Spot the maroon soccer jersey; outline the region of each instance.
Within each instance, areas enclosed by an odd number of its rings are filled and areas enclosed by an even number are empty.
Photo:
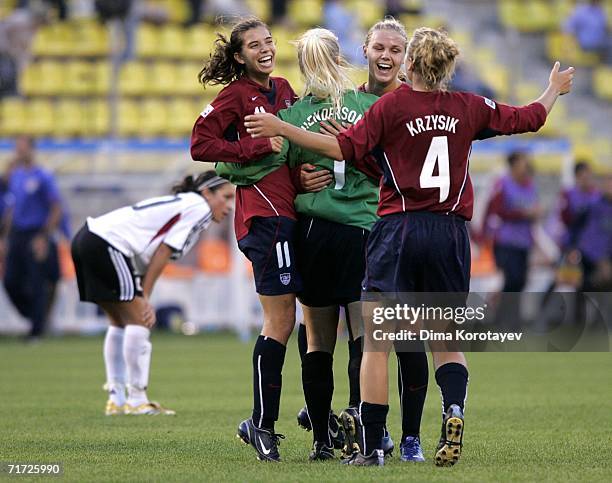
[[[542,104],[536,102],[520,108],[496,103],[483,97],[468,93],[435,91],[427,92],[415,91],[404,85],[385,95],[370,108],[361,121],[337,137],[345,160],[365,160],[368,153],[374,153],[383,172],[378,211],[379,216],[406,211],[427,211],[458,215],[468,220],[472,218],[473,204],[473,190],[468,171],[472,140],[485,129],[500,134],[511,134],[536,131],[545,123],[547,112]]]
[[[267,112],[275,114],[280,110],[291,106],[296,98],[295,92],[284,78],[271,77],[272,89],[267,89],[244,76],[225,87],[212,102],[203,111],[195,123],[191,138],[191,154],[193,159],[200,161],[244,163],[261,159],[272,152],[269,139],[254,139],[246,131],[244,124],[244,116],[260,112]],[[296,220],[294,205],[296,190],[292,182],[288,167],[284,163],[280,168],[270,173],[253,185],[237,187],[235,221],[236,236],[239,241],[248,233],[251,218],[258,216],[262,217],[285,216]]]

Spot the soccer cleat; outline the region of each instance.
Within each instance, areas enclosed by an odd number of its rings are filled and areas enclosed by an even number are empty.
[[[402,442],[400,446],[400,460],[404,462],[424,462],[425,460],[420,444],[419,437],[407,436]]]
[[[275,433],[255,426],[251,418],[241,422],[238,428],[237,436],[243,443],[252,445],[256,449],[259,461],[268,461],[277,462],[281,461],[280,455],[278,451],[278,446],[280,443],[280,439],[285,439],[284,435]]]
[[[452,466],[457,463],[460,457],[462,448],[462,441],[464,426],[464,418],[463,413],[458,405],[453,404],[448,409],[445,415],[441,433],[441,438],[436,451],[435,458],[435,462],[436,466]]]
[[[394,443],[386,427],[385,426],[382,441],[382,449],[385,457],[391,457],[394,449]]]
[[[382,449],[377,449],[372,451],[371,455],[365,456],[359,452],[354,453],[349,459],[343,461],[343,464],[351,465],[356,466],[384,466],[384,454]]]
[[[342,448],[341,457],[347,460],[360,451],[359,443],[359,435],[358,433],[360,425],[358,409],[354,407],[350,407],[341,412],[339,419],[344,431],[345,440]]]
[[[106,416],[110,416],[123,415],[125,412],[125,405],[120,406],[116,404],[110,399],[106,402],[105,413]]]
[[[307,407],[305,406],[298,412],[297,416],[297,420],[298,426],[307,431],[311,431],[312,427],[311,422],[309,416],[308,417]]]
[[[328,426],[328,431],[329,435],[333,448],[338,449],[342,449],[344,445],[345,441],[345,434],[344,429],[340,422],[338,417],[330,410]]]
[[[166,408],[162,407],[159,403],[152,401],[136,406],[131,406],[128,404],[125,405],[125,414],[132,415],[176,415],[176,411]]]
[[[335,458],[334,457],[334,452],[333,448],[329,447],[323,442],[315,442],[312,451],[309,456],[309,461],[323,461]]]

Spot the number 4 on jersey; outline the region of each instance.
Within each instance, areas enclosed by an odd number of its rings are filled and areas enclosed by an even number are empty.
[[[421,188],[440,188],[439,202],[442,203],[448,198],[450,189],[450,181],[449,160],[447,136],[437,136],[432,139],[420,176],[420,184]],[[436,164],[438,167],[438,174],[434,175]]]

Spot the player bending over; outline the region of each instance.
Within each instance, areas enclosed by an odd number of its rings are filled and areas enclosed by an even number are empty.
[[[149,340],[150,330],[155,323],[155,312],[149,301],[155,283],[169,260],[179,258],[189,251],[212,220],[219,222],[229,213],[234,197],[234,188],[224,179],[219,177],[211,170],[194,178],[190,175],[173,188],[173,195],[148,199],[131,206],[126,206],[94,218],[89,218],[72,241],[72,256],[76,271],[80,300],[95,303],[105,312],[111,322],[105,338],[103,351],[107,378],[105,386],[109,395],[105,415],[129,414],[134,415],[174,415],[175,412],[149,400],[147,392],[152,345]]]

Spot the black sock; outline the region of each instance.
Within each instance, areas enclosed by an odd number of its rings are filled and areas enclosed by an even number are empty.
[[[315,442],[322,442],[331,447],[328,428],[334,385],[333,384],[333,357],[330,353],[319,351],[307,353],[304,357],[302,363],[302,384],[309,416],[313,430],[313,438]]]
[[[307,336],[306,327],[304,323],[300,323],[298,329],[298,333],[297,338],[299,355],[302,362],[304,357],[307,352],[308,345],[307,344]]]
[[[349,407],[358,407],[360,400],[360,369],[362,357],[362,338],[360,337],[356,339],[348,341],[349,355],[348,369],[349,387]]]
[[[253,373],[254,407],[252,415],[253,421],[256,427],[262,428],[273,431],[275,422],[278,418],[282,383],[282,369],[285,357],[286,347],[272,338],[260,335],[256,342],[253,353]]]
[[[360,417],[362,425],[362,440],[360,443],[362,454],[369,455],[376,449],[382,449],[382,440],[384,433],[384,429],[386,422],[386,417],[389,409],[389,405],[384,405],[362,402],[360,406]]]
[[[398,368],[398,387],[400,395],[402,418],[402,442],[408,436],[418,437],[419,435],[421,421],[428,385],[428,362],[426,352],[397,352]]]
[[[467,368],[463,365],[458,363],[446,363],[437,369],[435,375],[436,381],[441,390],[443,402],[443,408],[446,413],[450,405],[455,404],[459,406],[463,412],[467,390],[468,376]]]

